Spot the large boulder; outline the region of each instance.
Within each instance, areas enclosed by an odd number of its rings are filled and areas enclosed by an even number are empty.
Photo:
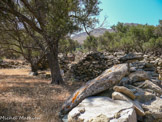
[[[141,107],[139,102],[138,101],[134,101],[129,98],[123,94],[118,92],[114,92],[112,95],[112,99],[117,100],[122,100],[127,101],[132,103],[135,109],[137,114],[140,116],[144,116],[145,115],[144,111]]]
[[[113,100],[107,97],[90,97],[85,99],[80,103],[80,104],[69,112],[68,117],[68,122],[105,122],[113,122],[117,121],[122,122],[135,122],[137,121],[136,116],[136,114],[133,108],[133,104],[129,102],[125,101],[115,100]],[[85,109],[86,110],[81,112],[79,111],[83,109]]]
[[[87,97],[91,96],[104,91],[108,89],[114,88],[112,87],[116,85],[117,85],[124,76],[128,74],[128,69],[127,64],[118,64],[120,65],[115,65],[111,68],[106,70],[99,76],[94,79],[89,81],[83,86],[77,90],[67,99],[63,105],[61,110],[60,112],[60,116],[62,116],[66,114],[75,107],[83,100]]]

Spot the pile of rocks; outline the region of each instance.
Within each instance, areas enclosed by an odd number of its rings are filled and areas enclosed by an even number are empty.
[[[93,122],[99,122],[97,121],[106,122],[117,122],[115,121],[124,122],[135,122],[139,121],[144,122],[154,122],[152,121],[161,122],[162,120],[162,93],[161,80],[158,79],[158,73],[156,73],[156,69],[153,64],[142,62],[144,61],[134,61],[137,60],[141,60],[141,57],[130,55],[128,55],[123,58],[119,59],[128,64],[129,73],[124,76],[126,77],[122,77],[121,73],[126,72],[119,69],[121,65],[116,65],[112,68],[107,70],[102,74],[96,78],[89,82],[84,86],[77,90],[71,97],[72,103],[69,98],[65,105],[69,105],[65,108],[71,107],[75,104],[81,100],[79,99],[86,98],[80,102],[78,106],[74,107],[63,120],[70,122],[81,122],[79,121],[86,122],[86,121]],[[120,81],[117,85],[113,87],[112,92],[110,87],[112,87],[115,82],[114,81],[121,77]],[[94,96],[95,91],[102,91],[103,88],[103,92]],[[107,86],[107,90],[105,92],[105,86]],[[86,94],[89,93],[89,95]],[[65,110],[67,109],[62,109]]]
[[[78,54],[78,56],[76,56],[76,60],[78,60],[78,61],[70,65],[66,63],[65,62],[67,68],[66,68],[68,72],[67,75],[70,79],[74,79],[76,81],[87,81],[92,79],[96,77],[102,73],[105,70],[116,64],[117,64],[121,63],[119,59],[125,55],[123,52],[107,53],[108,52],[103,53],[97,52],[89,52],[91,53],[83,54]],[[131,71],[139,71],[143,70],[148,72],[155,80],[159,77],[162,79],[162,57],[150,56],[149,57],[149,54],[143,56],[143,60],[139,62],[134,62],[132,65]],[[143,54],[139,53],[137,53],[135,54],[140,56]],[[79,58],[80,56],[80,60]],[[68,70],[69,68],[69,72]]]
[[[79,62],[76,63],[71,66],[70,67],[70,71],[69,71],[72,76],[70,77],[72,77],[77,81],[87,81],[96,77],[102,73],[102,72],[116,63],[117,63],[117,61],[115,63],[113,56],[109,55],[110,56],[106,56],[102,53],[98,52],[92,52],[94,53],[90,53],[81,58]],[[118,62],[119,63],[119,60]]]
[[[144,59],[143,62],[152,64],[152,65],[156,67],[156,71],[160,74],[160,78],[162,81],[162,55],[160,56],[154,56],[150,54],[146,55],[144,55]],[[147,71],[148,70],[149,70],[153,67],[148,67]],[[153,70],[153,69],[152,68],[152,70]]]
[[[27,64],[26,63],[21,61],[7,60],[1,60],[0,63],[0,68],[20,68],[25,67],[23,66]]]
[[[70,61],[66,58],[68,57],[63,57],[59,58],[59,60],[60,68],[66,73],[69,69],[68,64],[69,66]]]

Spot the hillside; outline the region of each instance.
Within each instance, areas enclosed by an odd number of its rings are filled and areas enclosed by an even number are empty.
[[[94,29],[92,32],[92,35],[96,37],[98,37],[104,34],[106,31],[113,32],[113,30],[112,29],[100,28],[96,28],[98,29]],[[87,37],[88,36],[86,32],[82,32],[82,33],[77,34],[72,37],[73,40],[77,40],[80,44],[83,44],[84,41]]]

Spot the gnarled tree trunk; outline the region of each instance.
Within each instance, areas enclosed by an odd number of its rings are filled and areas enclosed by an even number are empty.
[[[50,52],[48,52],[47,57],[49,65],[51,71],[51,75],[52,79],[51,84],[63,84],[64,83],[61,75],[60,70],[58,59],[58,43],[57,42],[52,46],[50,48]]]

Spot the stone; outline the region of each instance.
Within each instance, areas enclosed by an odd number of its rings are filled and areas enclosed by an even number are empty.
[[[84,82],[82,81],[88,82],[86,81],[91,80],[97,77],[98,76],[104,71],[108,68],[112,67],[114,64],[114,56],[112,55],[107,56],[102,53],[98,52],[90,52],[92,53],[88,53],[83,56],[83,58],[80,57],[79,61],[75,63],[72,65],[71,66],[69,71],[67,71],[71,73],[65,73],[68,74],[73,74],[69,76],[70,78],[68,79],[78,79],[76,80],[80,81]]]
[[[109,122],[110,120],[106,115],[102,114],[98,115],[98,116],[93,118],[88,121],[90,122]]]
[[[117,119],[115,118],[109,121],[112,122],[137,122],[137,118],[135,110],[131,108],[132,109],[127,109],[120,112],[120,115],[122,115],[118,118]],[[102,122],[102,121],[101,120],[101,122]]]
[[[154,65],[150,63],[147,63],[143,66],[146,68],[153,68],[154,66]]]
[[[68,117],[68,122],[102,122],[106,122],[110,121],[111,122],[115,122],[115,120],[122,122],[126,122],[123,120],[132,120],[130,121],[125,121],[128,122],[135,122],[137,121],[135,111],[134,113],[133,105],[132,103],[125,101],[117,100],[113,100],[107,97],[89,97],[85,99],[84,99],[80,104],[69,112]],[[85,108],[85,112],[81,114],[81,113],[75,117],[73,116],[79,112],[77,111],[81,108]],[[122,120],[124,121],[121,121]]]
[[[132,91],[127,88],[123,86],[114,86],[113,89],[114,91],[122,93],[127,96],[133,100],[136,98],[136,97]]]
[[[162,72],[160,72],[159,76],[159,80],[162,80]]]
[[[38,74],[38,72],[30,72],[29,75],[32,76],[37,76]]]
[[[158,63],[159,64],[157,65],[162,67],[162,59],[160,59]]]
[[[144,68],[145,71],[155,71],[155,68],[153,67],[149,67],[151,68]]]
[[[67,99],[63,105],[61,110],[60,112],[60,116],[62,116],[66,114],[75,107],[83,100],[87,97],[91,96],[104,91],[108,89],[110,89],[114,86],[119,83],[119,82],[124,76],[128,74],[128,69],[127,64],[118,64],[120,65],[115,65],[111,68],[106,70],[99,76],[94,79],[89,81],[83,86],[77,90]]]
[[[134,82],[132,85],[137,87],[141,85],[141,84],[145,82],[146,81],[141,81],[137,82]]]
[[[143,89],[136,87],[135,87],[131,85],[127,85],[126,87],[130,89],[134,94],[136,96],[136,100],[140,102],[140,103],[144,103],[148,101],[154,100],[156,97],[155,95],[149,92],[143,90]]]
[[[84,113],[85,112],[85,108],[81,108],[78,110],[80,113]]]
[[[142,71],[137,71],[135,72],[130,74],[129,77],[130,82],[133,83],[139,81],[143,81],[151,79],[150,78],[148,74],[146,73],[148,72]]]
[[[138,56],[132,53],[130,53],[126,55],[125,56],[120,58],[119,61],[123,62],[127,62],[131,63],[136,61],[143,60],[143,57],[142,56]]]
[[[111,88],[109,89],[104,91],[96,94],[92,96],[103,96],[110,97],[111,99],[112,95],[113,91],[114,92],[113,88]]]
[[[123,77],[120,81],[119,85],[124,86],[129,83],[129,78],[127,77]]]
[[[130,72],[134,72],[138,70],[137,69],[136,67],[130,67]]]
[[[154,72],[150,75],[152,75],[152,77],[158,77],[160,75]]]
[[[141,107],[139,102],[138,101],[134,101],[129,98],[121,93],[117,92],[114,92],[112,95],[112,99],[117,100],[122,100],[127,101],[133,103],[134,109],[135,107],[136,113],[140,116],[144,116],[145,115],[144,111]]]
[[[144,83],[139,86],[139,88],[146,89],[150,89],[152,90],[157,94],[159,95],[157,96],[161,96],[162,94],[162,88],[159,87],[159,86],[148,80],[147,79]]]
[[[157,79],[151,79],[152,82],[162,88],[161,85],[162,85],[162,81]]]
[[[142,121],[147,122],[162,122],[162,98],[160,98],[156,97],[156,99],[151,101],[149,101],[145,103],[142,104],[142,108],[143,108],[146,114],[145,113],[144,120]]]

